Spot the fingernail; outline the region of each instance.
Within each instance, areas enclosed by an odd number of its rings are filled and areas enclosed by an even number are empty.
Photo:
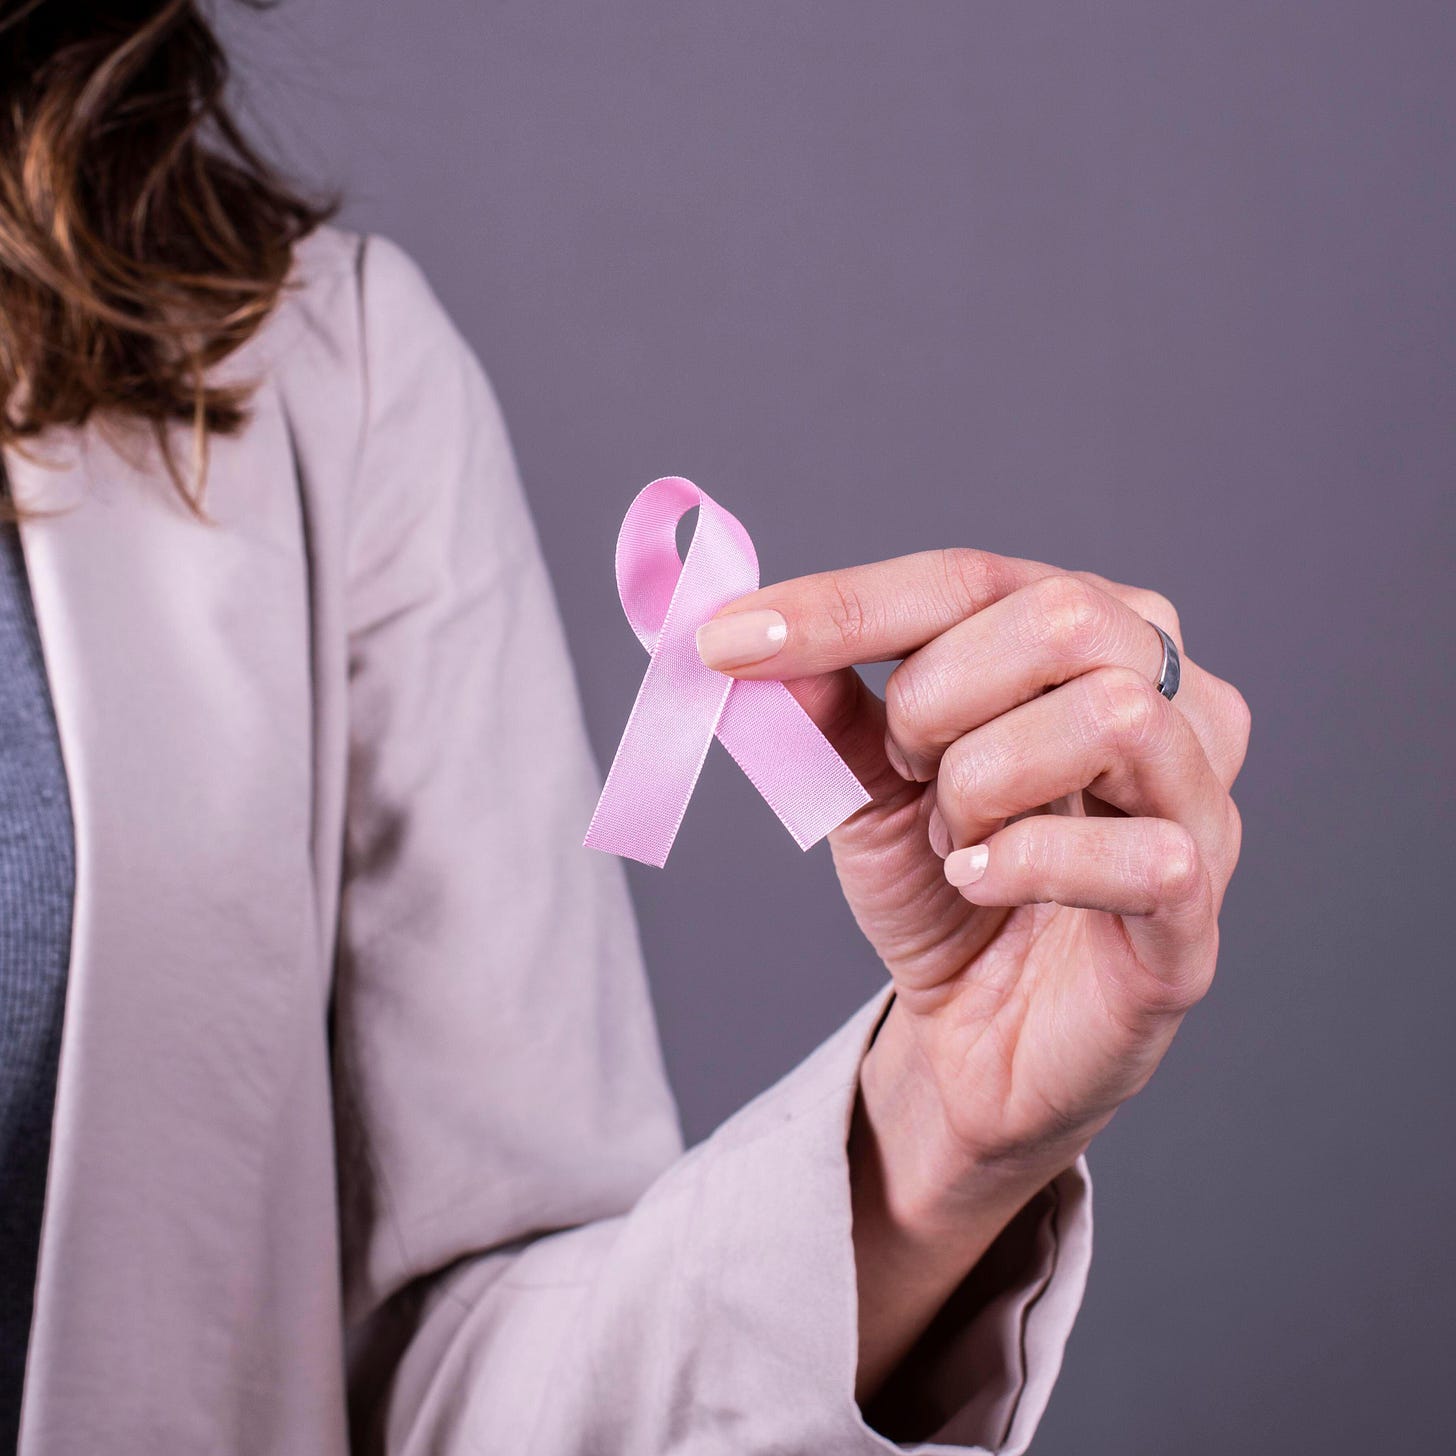
[[[937,856],[944,859],[952,852],[952,839],[937,805],[931,809],[927,827],[930,846]]]
[[[785,644],[788,629],[786,619],[778,612],[769,608],[734,613],[705,622],[696,631],[698,654],[706,666],[720,671],[755,664],[774,656]]]
[[[987,867],[989,856],[988,846],[976,845],[955,851],[947,856],[944,863],[945,879],[954,886],[963,887],[972,884],[981,878]]]
[[[885,751],[887,759],[894,770],[899,776],[909,781],[915,781],[915,777],[910,768],[907,761],[895,742],[887,736],[885,742]]]

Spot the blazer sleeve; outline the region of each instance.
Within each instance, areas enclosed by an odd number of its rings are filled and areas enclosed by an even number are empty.
[[[1090,1180],[1081,1160],[1033,1198],[937,1322],[895,1381],[895,1409],[923,1444],[904,1446],[874,1427],[855,1403],[856,1293],[846,1146],[860,1060],[893,994],[887,984],[790,1073],[687,1152],[663,1061],[622,864],[579,846],[600,786],[559,614],[497,401],[482,369],[413,262],[392,242],[371,236],[359,250],[357,299],[366,400],[347,536],[349,758],[332,1038],[354,1448],[392,1453],[816,1453],[1024,1451],[1046,1404],[1083,1289],[1090,1252]]]

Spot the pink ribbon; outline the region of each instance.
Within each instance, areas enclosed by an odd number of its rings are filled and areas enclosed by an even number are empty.
[[[651,657],[583,844],[661,868],[668,856],[713,738],[717,736],[802,849],[808,849],[871,798],[780,680],[737,680],[705,666],[696,650],[695,630],[726,604],[758,588],[760,571],[752,541],[740,522],[690,481],[665,476],[644,487],[629,507],[618,538],[615,573],[624,613]],[[694,506],[700,512],[685,561],[678,558],[676,524]]]

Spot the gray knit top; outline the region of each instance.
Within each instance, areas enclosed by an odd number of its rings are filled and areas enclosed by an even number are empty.
[[[69,955],[74,875],[74,852],[69,797],[19,534],[14,523],[0,522],[0,1456],[13,1456],[17,1442],[20,1400],[31,1317]]]

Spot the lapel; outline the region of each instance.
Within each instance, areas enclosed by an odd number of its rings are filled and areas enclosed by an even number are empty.
[[[177,498],[149,441],[120,448],[92,427],[46,437],[43,465],[7,450],[5,464],[20,503],[60,514],[21,523],[23,545],[68,780],[76,845],[76,880],[68,989],[26,1399],[27,1449],[45,1449],[47,1433],[105,1430],[116,1409],[168,1411],[168,1436],[192,1433],[203,1450],[240,1337],[260,1298],[255,1253],[265,1237],[267,1158],[304,1084],[304,1038],[322,1038],[328,990],[320,953],[310,844],[313,778],[308,575],[298,482],[277,397],[265,386],[242,436],[214,441],[205,504],[219,525],[198,523]]]

